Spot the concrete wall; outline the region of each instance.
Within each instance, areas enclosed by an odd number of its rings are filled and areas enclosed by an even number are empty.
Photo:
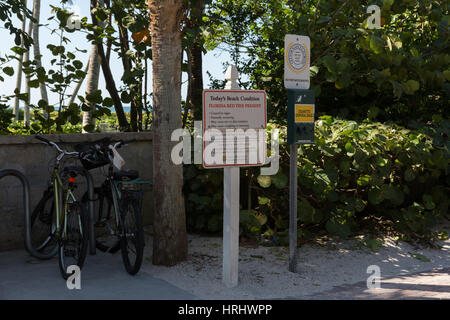
[[[29,179],[31,190],[31,211],[43,195],[43,191],[47,188],[51,172],[57,152],[54,148],[48,146],[37,140],[32,136],[0,136],[0,169],[14,169],[23,173]],[[152,133],[101,133],[99,134],[84,134],[42,135],[47,139],[53,141],[68,150],[73,150],[73,145],[84,142],[93,141],[107,137],[126,140],[133,139],[138,140],[118,151],[127,163],[123,169],[130,169],[139,170],[141,179],[152,180]],[[23,232],[23,215],[22,188],[18,179],[14,177],[7,177],[0,180],[0,251],[24,247]],[[144,221],[147,224],[151,223],[152,195],[151,191],[145,194],[143,207]],[[95,169],[90,172],[93,176],[96,186],[103,181],[106,170]],[[82,166],[78,160],[72,160],[66,164]],[[85,192],[85,184],[83,180],[79,188],[79,193]]]

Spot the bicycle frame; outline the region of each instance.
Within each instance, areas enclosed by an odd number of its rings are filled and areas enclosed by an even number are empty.
[[[77,201],[74,195],[70,186],[67,190],[64,190],[64,186],[58,168],[55,168],[53,172],[53,179],[55,208],[56,230],[56,237],[59,239],[65,239],[67,232],[67,221],[66,217],[69,203]],[[64,191],[66,194],[64,205],[64,207],[61,206],[62,202],[62,197]],[[85,231],[82,229],[80,217],[78,222],[79,222],[81,232],[83,233]],[[61,225],[61,221],[64,221],[64,226]]]

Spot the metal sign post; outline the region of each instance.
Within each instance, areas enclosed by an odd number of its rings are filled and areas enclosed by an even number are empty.
[[[293,272],[297,272],[297,247],[298,243],[297,220],[297,206],[298,173],[297,169],[298,165],[298,144],[314,143],[314,114],[315,110],[314,101],[314,92],[309,90],[310,84],[310,40],[308,36],[292,35],[285,35],[285,60],[284,82],[285,86],[288,90],[288,117],[287,142],[290,146],[290,192],[289,196],[290,206],[289,212],[290,216],[289,221],[289,271]]]
[[[289,271],[296,272],[297,264],[297,181],[298,177],[297,172],[297,158],[298,148],[297,144],[293,143],[290,146],[290,194],[289,198],[290,202],[289,236]]]

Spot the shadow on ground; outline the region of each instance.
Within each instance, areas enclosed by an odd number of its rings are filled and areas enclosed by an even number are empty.
[[[77,299],[84,300],[88,299],[137,300],[175,300],[196,299],[195,296],[163,280],[155,278],[145,272],[141,272],[134,276],[129,275],[125,270],[121,260],[120,253],[115,255],[100,253],[94,256],[88,256],[81,274],[81,290],[67,290],[66,282],[60,275],[57,259],[42,261],[33,258],[23,251],[0,252],[0,299],[51,299],[64,300]]]

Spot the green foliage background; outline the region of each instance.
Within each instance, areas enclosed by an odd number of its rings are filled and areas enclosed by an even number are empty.
[[[298,206],[299,238],[307,238],[324,229],[331,234],[347,237],[363,229],[374,231],[391,231],[410,239],[425,241],[438,238],[434,228],[443,217],[449,218],[449,193],[450,187],[448,138],[450,127],[449,121],[442,121],[419,131],[406,129],[397,125],[365,121],[359,122],[334,119],[330,116],[322,116],[316,123],[316,145],[300,146],[298,164],[299,202]],[[241,171],[241,181],[250,180],[253,205],[245,201],[248,191],[241,192],[241,233],[246,236],[258,236],[262,233],[268,237],[276,235],[281,238],[281,243],[287,243],[287,233],[289,214],[289,192],[288,181],[289,163],[286,144],[282,144],[280,150],[280,170],[276,176],[259,176],[259,167]],[[207,170],[187,165],[185,172],[185,190],[187,198],[188,227],[192,230],[206,232],[219,232],[222,226],[222,170]],[[285,142],[285,128],[282,128],[281,143]],[[447,137],[445,145],[440,144],[442,137]],[[435,132],[434,139],[425,133]],[[277,125],[271,124],[269,130]]]
[[[368,110],[375,107],[379,110],[376,115],[380,121],[392,120],[406,125],[410,119],[429,121],[432,114],[445,115],[448,110],[450,91],[450,55],[448,1],[383,0],[369,1],[351,0],[307,1],[283,0],[277,1],[219,0],[211,7],[208,18],[209,47],[224,46],[230,53],[241,74],[246,74],[250,79],[249,83],[243,83],[243,87],[265,89],[270,97],[269,118],[284,124],[287,96],[283,86],[284,63],[284,34],[308,35],[311,40],[311,87],[316,92],[318,110],[323,114],[340,115],[345,118],[358,120],[366,117]],[[381,9],[382,23],[381,29],[367,29],[366,21],[369,16],[366,12],[367,5],[377,4]]]

